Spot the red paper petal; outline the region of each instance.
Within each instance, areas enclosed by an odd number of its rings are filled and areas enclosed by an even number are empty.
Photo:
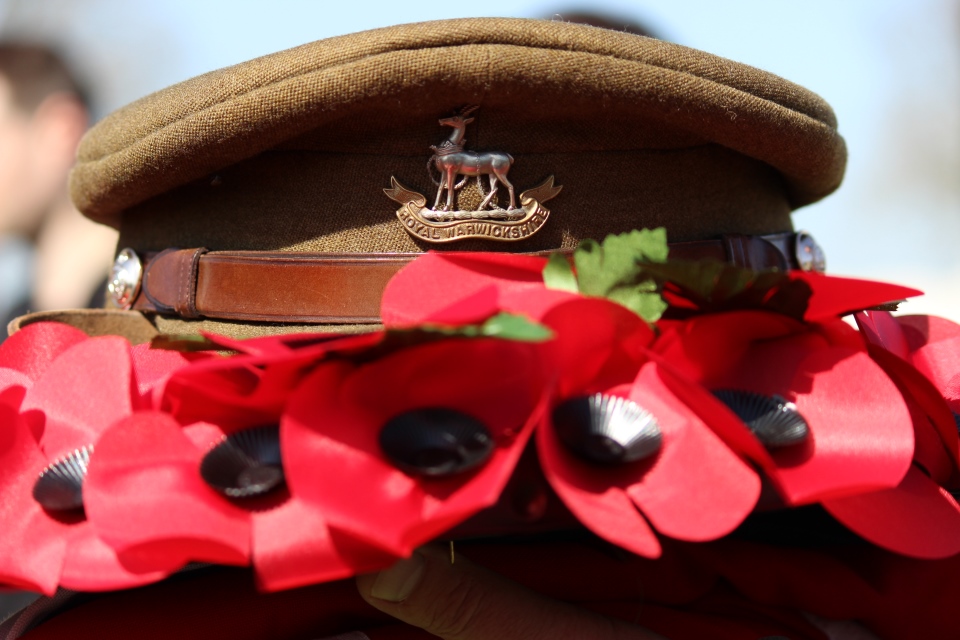
[[[620,305],[604,299],[577,297],[553,307],[541,320],[555,332],[556,338],[545,348],[552,360],[552,367],[558,374],[559,395],[588,394],[633,381],[641,365],[648,357],[647,347],[653,342],[654,334],[647,324],[636,314]]]
[[[0,394],[0,423],[4,424],[0,432],[0,521],[4,524],[0,538],[0,582],[51,595],[55,591],[60,577],[69,526],[51,518],[32,497],[33,485],[46,462],[26,424],[19,418],[14,407],[8,404],[10,395],[19,395],[14,389]]]
[[[0,367],[0,390],[4,390],[16,387],[23,389],[16,401],[16,406],[19,406],[26,389],[32,386],[32,380],[23,372],[13,369],[4,368]]]
[[[913,464],[919,467],[938,484],[948,485],[956,470],[955,465],[931,421],[915,402],[907,398],[914,427],[915,441]]]
[[[517,289],[501,292],[499,302],[499,309],[506,312],[522,314],[535,320],[540,320],[548,313],[559,305],[570,302],[584,300],[583,296],[569,292],[549,289],[541,287],[530,287],[525,289]],[[599,298],[590,298],[610,305],[621,306],[606,299]],[[633,315],[639,320],[638,316],[624,307],[620,307],[623,313]],[[644,327],[649,328],[640,320]]]
[[[944,319],[933,316],[904,316],[897,318],[903,327],[905,336],[911,348],[910,362],[929,378],[948,401],[955,412],[960,412],[960,325]]]
[[[451,492],[446,488],[425,483],[425,491],[422,522],[411,527],[405,539],[411,549],[437,536],[470,517],[482,509],[496,504],[511,476],[536,426],[541,423],[549,404],[549,396],[545,394],[536,408],[532,411],[526,422],[509,444],[497,448],[487,462],[470,480]]]
[[[823,506],[844,525],[875,544],[900,554],[921,558],[933,559],[944,558],[960,553],[960,507],[947,491],[931,480],[916,467],[912,467],[897,488],[823,502]]]
[[[13,503],[0,507],[0,517],[5,524],[0,547],[0,582],[6,585],[51,595],[57,590],[67,545],[66,540],[66,526],[53,521],[38,504],[22,510],[22,504]],[[24,491],[32,490],[32,482],[11,486],[11,490]]]
[[[911,351],[915,351],[924,345],[947,341],[956,338],[960,338],[960,325],[953,321],[937,316],[926,316],[909,315],[905,316],[897,316],[897,321],[903,326]],[[914,342],[914,334],[909,333],[910,328],[922,337],[922,342]]]
[[[162,579],[168,575],[170,571],[142,571],[126,566],[118,557],[115,551],[96,535],[95,531],[88,521],[71,528],[67,551],[64,561],[60,584],[64,588],[80,591],[96,592],[123,589],[149,584]]]
[[[557,305],[568,301],[583,298],[570,292],[547,289],[541,285],[502,287],[495,283],[461,297],[454,297],[448,305],[431,316],[425,317],[418,321],[405,324],[398,322],[388,323],[387,326],[398,327],[414,326],[418,324],[453,326],[481,323],[497,313],[505,312],[523,315],[536,321]]]
[[[731,410],[709,391],[698,384],[686,379],[675,371],[664,358],[654,355],[653,360],[657,365],[660,379],[672,393],[698,415],[730,449],[764,469],[775,479],[776,464],[768,452],[747,427]]]
[[[861,351],[869,346],[862,333],[845,321],[838,319],[824,321],[816,324],[805,325],[807,329],[820,337],[828,344],[835,347],[841,347],[853,350]]]
[[[343,392],[344,379],[350,368],[346,363],[333,363],[321,367],[305,380],[291,398],[281,422],[281,444],[287,480],[293,494],[324,514],[329,523],[375,544],[383,537],[383,545],[398,548],[397,555],[403,555],[400,528],[419,517],[421,497],[416,481],[396,470],[378,455],[375,439],[377,426],[373,420],[358,419],[353,413],[364,408],[352,406],[355,401]],[[355,437],[344,443],[324,432],[327,425],[348,425]]]
[[[918,315],[904,315],[895,318],[903,328],[911,350],[916,351],[927,345],[932,345],[953,340],[960,337],[960,324],[947,319],[936,316]]]
[[[363,436],[362,443],[376,442],[376,435],[385,422],[399,413],[415,408],[438,406],[455,408],[475,417],[485,424],[496,434],[503,430],[519,431],[540,399],[545,372],[541,371],[540,352],[537,345],[494,339],[465,339],[440,342],[402,351],[357,368],[341,389],[340,404],[351,400],[356,406],[345,408],[372,428],[374,436]],[[326,433],[336,433],[349,440],[350,427],[332,424],[323,428]],[[368,451],[380,452],[378,445]]]
[[[383,337],[382,332],[331,338],[326,334],[304,334],[289,337],[290,343],[275,340],[281,347],[265,349],[267,355],[242,355],[229,358],[219,357],[193,363],[187,368],[177,371],[167,383],[162,406],[184,424],[211,419],[230,430],[277,422],[291,391],[312,368],[332,351],[347,352],[361,351],[377,344]],[[294,348],[289,345],[301,341],[305,346]],[[259,338],[255,342],[267,342],[269,338]]]
[[[386,326],[406,326],[427,322],[456,325],[478,322],[501,310],[505,310],[501,304],[501,298],[521,299],[528,293],[546,291],[541,272],[546,262],[543,258],[510,254],[462,253],[428,253],[405,267],[388,283],[382,299],[381,316]]]
[[[173,570],[190,561],[204,561],[225,564],[247,564],[250,552],[250,532],[249,513],[238,507],[206,485],[198,472],[203,452],[194,445],[172,418],[162,413],[144,412],[135,414],[111,427],[98,441],[84,485],[84,501],[88,517],[103,538],[123,554],[127,562],[140,568]]]
[[[68,325],[56,322],[39,322],[24,327],[6,339],[0,347],[0,366],[17,370],[27,375],[30,379],[35,380],[41,376],[53,360],[70,347],[89,339],[84,332]]]
[[[397,558],[371,546],[352,539],[347,535],[331,531],[318,511],[307,506],[299,499],[294,497],[268,512],[253,514],[253,558],[258,584],[263,591],[275,591],[336,580],[381,569],[393,563]]]
[[[352,346],[367,345],[377,342],[382,332],[371,332],[359,334],[352,334],[321,332],[313,332],[270,335],[253,338],[237,339],[208,332],[200,332],[204,336],[223,349],[237,351],[245,361],[265,365],[308,354],[318,356],[330,351]]]
[[[925,432],[932,426],[941,444],[943,451],[950,458],[944,463],[960,466],[960,442],[954,417],[945,399],[931,381],[908,363],[881,348],[870,345],[869,354],[900,387],[906,395],[929,420],[920,421],[919,430]],[[918,437],[927,437],[927,433],[917,433]],[[915,426],[919,422],[914,420]]]
[[[206,354],[186,354],[175,351],[159,349],[153,349],[147,344],[133,346],[131,350],[134,374],[134,383],[138,392],[137,409],[147,410],[158,407],[159,396],[163,386],[172,374],[179,369],[199,360],[212,357]]]
[[[910,349],[901,325],[889,312],[873,311],[866,311],[855,314],[854,318],[858,326],[868,343],[880,346],[903,359],[908,360],[910,356]]]
[[[636,466],[626,469],[597,467],[578,460],[565,450],[556,435],[549,413],[536,432],[537,449],[545,476],[563,502],[584,526],[608,541],[641,556],[655,558],[660,556],[661,548],[655,534],[622,488],[631,482],[637,474]]]
[[[233,366],[203,366],[209,363],[203,363],[175,373],[167,383],[161,406],[182,423],[188,424],[197,421],[212,420],[222,425],[236,428],[276,422],[294,381],[281,376],[266,376],[264,371],[258,367],[249,365],[239,359]]]
[[[851,353],[844,349],[825,349],[812,354],[797,368],[795,381],[790,387],[796,390],[794,402],[810,426],[812,450],[808,454],[799,450],[773,454],[779,465],[779,480],[793,503],[802,503],[896,486],[909,468],[914,446],[912,422],[909,412],[896,387],[865,353]]]
[[[699,316],[682,323],[670,323],[652,347],[673,369],[691,380],[708,381],[728,377],[731,366],[744,360],[756,343],[763,343],[791,336],[810,336],[811,332],[801,323],[782,315],[755,311],[741,311]],[[763,371],[762,377],[769,375],[769,371]],[[815,335],[806,339],[816,340]]]
[[[163,577],[164,573],[141,573],[122,566],[114,552],[97,537],[90,523],[81,516],[71,514],[56,518],[50,516],[32,497],[33,486],[47,459],[39,451],[30,432],[5,403],[7,393],[0,395],[0,411],[9,413],[3,421],[9,428],[2,430],[0,449],[0,484],[3,488],[3,498],[0,502],[0,522],[4,522],[4,532],[0,539],[0,557],[9,560],[0,564],[0,574],[5,582],[31,587],[51,594],[57,585],[80,590],[102,590],[124,588],[152,582]]]
[[[819,345],[824,341],[817,336],[804,331],[803,325],[786,317],[764,312],[746,311],[703,316],[684,322],[661,323],[663,332],[654,345],[655,353],[650,357],[657,363],[662,381],[668,388],[700,417],[731,449],[764,469],[783,494],[784,488],[778,485],[777,464],[744,423],[706,388],[694,381],[703,382],[712,389],[740,386],[748,387],[748,382],[732,382],[730,378],[736,365],[747,358],[755,342],[766,343],[782,338],[800,337],[796,344],[789,344],[792,355],[785,351],[777,355],[784,361],[775,361],[780,385],[787,385],[793,378],[788,360],[796,361],[803,358],[803,345],[813,341]],[[761,386],[773,378],[768,367],[758,369],[748,366],[744,376],[749,380],[759,378]]]
[[[95,443],[100,433],[112,423],[131,413],[133,388],[129,344],[120,337],[101,337],[88,339],[64,351],[27,393],[23,402],[23,412],[37,412],[43,416],[43,433],[40,443],[45,454],[53,460],[79,447]]]
[[[626,487],[626,492],[660,533],[683,540],[700,541],[716,539],[732,531],[750,514],[759,496],[760,481],[757,475],[735,454],[689,409],[673,396],[657,375],[656,365],[649,363],[642,368],[630,395],[632,399],[655,416],[661,428],[663,442],[661,451],[648,471],[636,482]]]
[[[814,272],[792,271],[790,275],[792,279],[806,281],[813,291],[804,319],[810,322],[818,322],[838,317],[846,313],[878,306],[883,304],[921,295],[922,291],[898,285],[872,281],[832,276]]]
[[[224,429],[217,425],[201,422],[196,422],[181,428],[182,433],[196,448],[202,452],[209,451],[223,440],[226,434]]]

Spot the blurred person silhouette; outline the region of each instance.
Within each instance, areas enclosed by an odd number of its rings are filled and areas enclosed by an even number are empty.
[[[3,324],[24,311],[60,308],[66,305],[98,305],[116,235],[113,230],[86,220],[74,208],[67,194],[67,173],[74,160],[77,145],[89,122],[86,93],[61,57],[43,45],[0,41],[0,320]]]

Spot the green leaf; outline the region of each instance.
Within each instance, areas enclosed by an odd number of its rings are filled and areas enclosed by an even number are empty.
[[[618,235],[610,235],[601,243],[591,240],[584,240],[575,252],[574,257],[580,292],[586,295],[608,298],[632,310],[649,322],[657,321],[668,306],[659,295],[657,282],[652,276],[644,272],[644,265],[648,263],[662,263],[667,259],[668,251],[665,228],[638,230]]]
[[[547,288],[575,293],[579,292],[578,282],[567,256],[559,252],[555,252],[550,254],[546,265],[543,270],[543,276],[544,282]]]
[[[609,294],[609,299],[620,304],[634,312],[649,323],[656,322],[668,308],[668,304],[659,293],[655,284],[651,282],[632,287],[624,287],[616,289]]]
[[[635,281],[640,271],[640,262],[665,262],[668,252],[665,228],[637,230],[618,235],[610,235],[600,244],[593,240],[583,241],[574,254],[574,258],[581,291],[588,295],[605,296],[613,289]]]
[[[553,331],[546,326],[520,315],[505,313],[500,313],[490,318],[481,325],[481,335],[488,337],[494,337],[518,341],[531,342],[541,342],[551,339],[554,335]]]

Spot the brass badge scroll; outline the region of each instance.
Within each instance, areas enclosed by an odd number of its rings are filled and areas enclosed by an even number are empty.
[[[433,208],[427,208],[427,197],[401,184],[395,177],[391,177],[391,187],[383,190],[387,196],[402,205],[396,213],[407,232],[413,236],[429,242],[442,243],[471,238],[505,241],[518,241],[533,236],[546,222],[551,212],[541,204],[559,194],[561,187],[553,184],[553,176],[548,177],[543,183],[520,194],[518,208],[513,184],[508,180],[508,172],[514,161],[510,154],[501,152],[478,152],[465,150],[463,146],[466,127],[475,118],[466,117],[479,107],[472,106],[439,121],[441,125],[452,127],[455,131],[439,146],[430,146],[434,153],[426,165],[433,178],[433,172],[439,173],[439,180],[433,179],[438,187]],[[474,210],[459,210],[456,205],[461,195],[461,191],[471,177],[476,177],[476,190],[482,200]],[[510,203],[506,209],[498,206],[496,196],[501,184],[507,187]],[[489,193],[483,194],[483,175],[488,177]]]

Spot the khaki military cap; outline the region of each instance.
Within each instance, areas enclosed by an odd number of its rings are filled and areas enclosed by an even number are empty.
[[[146,312],[150,326],[126,313],[69,315],[87,329],[135,321],[144,331],[183,332],[206,328],[242,336],[323,326],[334,331],[376,323],[378,297],[386,278],[413,255],[426,250],[539,252],[574,248],[579,241],[638,228],[666,227],[673,243],[721,242],[689,253],[724,258],[770,252],[755,237],[766,237],[794,268],[791,211],[833,192],[842,178],[846,151],[830,107],[815,94],[771,74],[676,44],[588,26],[521,19],[462,19],[396,26],[319,41],[200,76],[146,97],[105,118],[84,138],[70,183],[74,201],[85,215],[120,229],[120,247],[130,248],[148,274],[141,287],[116,305]],[[521,211],[523,198],[534,198],[547,214],[506,230],[495,220],[425,222],[397,210],[403,196],[424,201],[423,211],[475,211],[494,187],[498,192],[481,210]],[[448,152],[509,158],[507,175],[483,167],[451,173],[459,188],[444,190],[435,157]],[[321,281],[335,299],[314,303],[297,283]],[[747,266],[778,266],[766,259]]]

